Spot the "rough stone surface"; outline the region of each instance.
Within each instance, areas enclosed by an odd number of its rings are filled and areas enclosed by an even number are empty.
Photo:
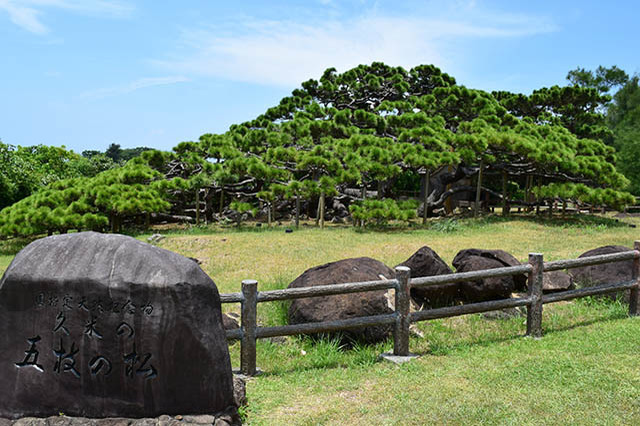
[[[494,266],[497,267],[502,267],[517,266],[521,264],[516,258],[504,250],[496,249],[472,249],[461,250],[455,257],[452,263],[454,267],[459,272],[460,265],[464,264],[466,258],[473,256],[477,256],[493,260],[500,263],[500,266]],[[521,291],[526,289],[527,276],[524,274],[513,276],[512,280],[516,291]]]
[[[393,312],[389,302],[389,291],[375,291],[299,299],[294,300],[291,304],[288,313],[290,324],[326,321],[389,313]],[[395,275],[394,271],[379,261],[365,257],[340,260],[336,262],[326,264],[309,269],[289,284],[288,288],[311,287],[315,286],[386,279],[393,279]],[[382,326],[350,330],[342,333],[347,336],[366,342],[378,342],[387,338],[392,330],[391,326]]]
[[[552,271],[543,273],[543,292],[548,293],[569,290],[574,288],[573,279],[568,273],[561,271]]]
[[[246,383],[244,379],[235,374],[233,375],[234,397],[234,402],[237,407],[242,407],[247,405],[246,390]]]
[[[465,302],[470,303],[501,299],[509,298],[516,289],[516,285],[512,276],[504,276],[502,277],[488,278],[472,281],[460,282],[460,292],[462,297]],[[495,259],[487,257],[471,255],[463,257],[457,264],[457,272],[466,272],[504,267],[504,264]]]
[[[449,274],[453,273],[450,267],[441,259],[437,253],[427,246],[423,246],[404,262],[397,266],[405,266],[411,268],[411,277],[413,278]],[[418,305],[427,308],[435,308],[449,305],[460,298],[459,283],[449,283],[447,284],[428,286],[410,289],[412,297]]]
[[[72,417],[64,415],[52,416],[45,418],[28,417],[14,420],[10,420],[5,418],[0,418],[0,426],[197,426],[208,425],[231,426],[241,426],[241,421],[236,411],[234,406],[229,409],[215,415],[204,414],[200,415],[178,415],[176,416],[162,415],[156,418],[141,418],[137,419],[125,418],[102,418],[98,419],[81,417]]]
[[[576,285],[580,287],[588,287],[603,284],[612,283],[618,283],[631,280],[632,274],[633,260],[616,262],[571,269],[570,272]],[[633,250],[627,246],[609,245],[596,248],[588,251],[580,255],[579,258],[622,252]],[[619,292],[624,295],[623,300],[628,303],[629,297],[629,291]],[[614,293],[610,296],[615,298],[619,296]]]
[[[18,253],[0,283],[0,417],[51,416],[63,411],[66,415],[88,417],[151,417],[173,413],[207,414],[220,412],[234,405],[232,372],[222,321],[218,291],[214,283],[192,260],[122,235],[107,235],[88,232],[54,236],[35,241]]]
[[[332,205],[334,217],[340,218],[344,218],[348,216],[349,216],[349,211],[347,207],[339,200],[335,198],[334,197]]]
[[[231,330],[238,329],[239,325],[238,321],[227,314],[222,314],[223,324],[224,329],[227,330]]]

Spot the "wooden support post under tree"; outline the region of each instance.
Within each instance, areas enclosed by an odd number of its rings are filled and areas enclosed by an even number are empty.
[[[528,292],[531,302],[527,307],[527,335],[536,338],[542,337],[542,314],[543,310],[542,295],[543,276],[544,264],[543,255],[539,253],[529,253],[529,264],[533,267],[528,277]]]
[[[525,190],[524,199],[525,203],[528,203],[530,200],[530,189],[531,191],[530,184],[530,175],[526,175],[525,178]],[[526,211],[528,211],[529,207],[526,207]]]
[[[507,193],[507,173],[503,169],[502,174],[502,216],[508,216],[509,212],[508,210]]]
[[[241,305],[241,328],[242,332],[241,347],[241,372],[247,376],[251,376],[255,375],[257,371],[256,364],[256,339],[257,317],[257,302],[258,296],[257,285],[257,281],[253,280],[244,280],[242,283],[242,291],[243,299]]]
[[[396,320],[394,332],[394,355],[399,356],[409,356],[409,347],[410,307],[410,268],[403,266],[399,266],[395,268],[398,284],[395,290],[395,304]]]
[[[474,213],[474,217],[477,218],[479,214],[480,205],[481,191],[482,183],[483,161],[482,159],[480,162],[477,179],[476,193],[475,202]]]
[[[536,197],[536,215],[539,215],[540,213],[540,193],[541,181],[542,180],[538,179],[538,184],[537,186],[538,190],[538,194]]]
[[[275,200],[270,203],[271,211],[271,213],[272,221],[276,222],[276,205],[275,201],[277,200]]]
[[[210,219],[211,199],[211,190],[212,189],[208,188],[205,190],[204,209],[204,216],[205,224],[209,224]]]
[[[296,198],[295,205],[296,203],[295,220],[295,224],[296,228],[299,228],[300,210],[300,197],[299,193],[296,193]]]
[[[222,216],[224,208],[224,189],[221,188],[219,206],[219,215]]]
[[[430,188],[430,170],[426,169],[426,173],[424,176],[424,182],[423,209],[424,207],[423,216],[423,225],[425,225],[427,221],[428,215],[428,199]]]
[[[319,204],[320,220],[320,228],[323,229],[325,220],[324,221],[325,205],[325,195],[324,191],[321,191],[320,196]]]
[[[195,204],[196,208],[195,215],[195,221],[197,227],[200,223],[200,188],[196,188]]]
[[[267,209],[268,225],[270,227],[272,223],[272,215],[271,202],[267,202],[267,206],[266,204]]]
[[[640,283],[638,280],[640,277],[640,258],[633,258],[632,275],[632,280],[636,281],[636,285],[630,290],[629,311],[629,316],[636,316],[640,315],[639,303],[640,295]],[[634,241],[634,250],[640,251],[640,241]]]

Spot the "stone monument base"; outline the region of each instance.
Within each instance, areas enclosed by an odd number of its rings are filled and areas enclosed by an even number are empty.
[[[215,415],[179,415],[175,416],[163,415],[156,418],[141,418],[137,419],[119,418],[105,418],[99,419],[79,417],[70,417],[62,415],[45,418],[27,417],[15,420],[0,418],[0,426],[197,426],[202,426],[206,425],[215,426],[239,426],[242,424],[235,407],[231,407],[228,411],[222,412]]]

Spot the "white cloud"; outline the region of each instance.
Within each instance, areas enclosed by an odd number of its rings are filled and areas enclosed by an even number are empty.
[[[35,34],[44,34],[48,32],[48,29],[38,20],[39,11],[27,6],[19,6],[8,0],[0,0],[0,9],[4,9],[9,15],[10,20],[15,24]]]
[[[422,63],[432,63],[451,69],[449,49],[452,41],[468,38],[510,38],[527,36],[554,31],[556,27],[545,19],[506,14],[489,16],[476,15],[473,19],[442,19],[426,17],[386,17],[366,15],[347,20],[331,19],[308,24],[302,24],[288,20],[281,21],[245,19],[215,28],[183,31],[180,52],[154,62],[166,69],[184,74],[205,75],[246,82],[287,87],[293,87],[310,78],[318,78],[324,69],[331,66],[343,71],[359,64],[380,61],[409,68]]]
[[[10,20],[15,24],[30,32],[41,35],[49,32],[48,28],[40,19],[44,9],[51,8],[55,8],[84,14],[117,17],[119,18],[129,16],[133,10],[133,7],[126,3],[114,0],[0,0],[0,11],[3,10],[8,13]]]
[[[140,89],[155,86],[166,85],[189,81],[189,79],[183,76],[169,76],[165,77],[141,78],[126,84],[112,87],[96,89],[84,92],[78,97],[85,99],[91,99],[95,100],[113,96],[116,96],[130,93]]]

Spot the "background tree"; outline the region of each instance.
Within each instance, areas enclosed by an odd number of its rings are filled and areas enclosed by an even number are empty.
[[[166,180],[162,174],[148,166],[141,158],[130,162],[123,167],[106,171],[92,178],[73,178],[57,181],[24,199],[0,211],[0,236],[26,236],[57,232],[64,233],[72,229],[79,230],[103,230],[107,228],[113,232],[121,232],[124,221],[143,216],[148,213],[165,211],[170,208],[171,192],[176,188],[185,186],[181,179]]]
[[[606,117],[606,122],[611,132],[611,137],[609,141],[619,153],[616,164],[618,169],[630,180],[629,190],[635,194],[640,196],[640,155],[640,92],[639,79],[637,75],[630,78],[627,73],[614,65],[608,68],[600,66],[594,71],[578,68],[569,72],[566,78],[574,85],[598,90],[601,93],[616,92],[611,96],[607,97],[607,102],[603,103],[602,110]]]

